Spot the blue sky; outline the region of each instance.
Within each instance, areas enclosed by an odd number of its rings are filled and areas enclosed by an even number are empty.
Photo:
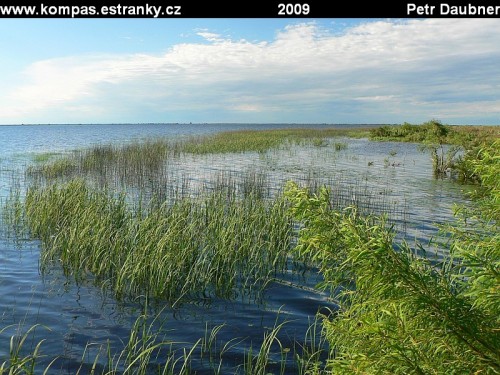
[[[500,19],[209,19],[3,19],[0,23],[0,124],[43,123],[224,122],[331,123],[418,123],[433,119],[452,124],[500,124]]]

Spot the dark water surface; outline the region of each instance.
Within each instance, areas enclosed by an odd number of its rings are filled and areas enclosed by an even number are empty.
[[[274,189],[279,189],[288,179],[305,180],[312,178],[331,185],[343,202],[364,203],[375,210],[388,212],[400,235],[410,240],[428,241],[436,231],[434,224],[450,219],[452,203],[463,201],[462,187],[449,180],[437,180],[433,178],[429,155],[420,152],[417,145],[388,142],[371,142],[365,139],[343,139],[334,141],[347,143],[347,150],[335,151],[333,147],[315,148],[300,146],[264,153],[243,153],[235,155],[183,156],[176,167],[191,178],[192,183],[221,172],[230,173],[240,170],[264,170]],[[41,338],[46,339],[42,347],[47,357],[60,356],[51,373],[75,373],[82,362],[82,354],[87,352],[89,363],[100,344],[110,343],[112,347],[121,348],[141,310],[138,303],[119,303],[90,283],[79,285],[64,276],[61,269],[55,268],[43,276],[39,270],[40,245],[38,241],[23,239],[13,240],[3,225],[0,229],[0,329],[7,327],[0,334],[0,364],[9,353],[9,337],[36,324],[47,326],[37,328],[35,336],[24,345],[31,350]],[[206,328],[225,323],[218,337],[223,342],[237,337],[244,340],[228,351],[228,363],[223,373],[235,373],[234,366],[243,362],[245,351],[252,342],[257,346],[265,330],[278,322],[289,320],[282,332],[282,342],[302,341],[310,322],[319,308],[336,308],[324,295],[312,289],[319,279],[313,272],[303,276],[289,272],[270,285],[261,301],[253,302],[240,297],[233,301],[215,300],[186,304],[175,310],[167,308],[163,312],[171,340],[193,343],[205,334]],[[52,152],[67,152],[101,143],[125,143],[137,139],[161,137],[173,138],[214,133],[226,130],[288,128],[293,125],[200,124],[186,125],[141,124],[137,125],[68,125],[0,126],[0,197],[2,205],[16,181],[22,184],[24,168],[31,163],[36,154]]]

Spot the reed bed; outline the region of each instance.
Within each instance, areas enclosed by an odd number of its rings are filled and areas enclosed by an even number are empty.
[[[344,136],[368,136],[368,129],[333,129],[288,129],[253,131],[233,131],[218,133],[214,135],[175,140],[162,139],[139,142],[123,145],[97,145],[89,149],[76,151],[72,154],[53,159],[40,158],[48,161],[31,166],[27,170],[28,175],[34,178],[54,179],[60,177],[70,177],[94,174],[104,176],[112,173],[121,181],[143,182],[158,177],[157,173],[163,168],[168,160],[183,154],[214,154],[256,152],[260,153],[281,147],[288,147],[294,144],[310,144],[315,145],[327,143],[327,139]],[[335,141],[332,146],[337,150],[345,149],[345,144]]]
[[[331,128],[327,129],[292,129],[262,130],[258,131],[252,130],[247,130],[231,132],[223,132],[208,137],[200,138],[192,138],[182,143],[179,148],[181,151],[197,154],[220,153],[232,153],[253,151],[254,152],[264,152],[274,148],[285,147],[295,144],[311,144],[315,146],[322,146],[328,144],[327,139],[332,138],[349,136],[350,137],[365,137],[369,135],[369,130],[364,128],[352,129]]]
[[[445,144],[456,145],[462,145],[468,147],[472,145],[476,146],[482,143],[500,138],[500,127],[496,126],[461,126],[445,125],[435,119],[421,124],[415,124],[405,123],[401,125],[387,125],[371,129],[369,132],[372,139],[379,140],[391,140],[401,142],[434,142],[437,138],[441,138],[441,142]]]
[[[433,165],[433,170],[435,177],[441,177],[452,174],[461,179],[468,180],[467,176],[463,173],[468,169],[464,164],[463,156],[476,151],[486,144],[491,144],[500,138],[500,126],[455,126],[445,125],[437,120],[432,120],[419,125],[414,125],[407,123],[397,126],[384,126],[376,128],[370,130],[370,138],[376,140],[406,142],[413,142],[421,144],[421,151],[429,151]]]
[[[149,202],[132,209],[127,205],[124,194],[118,195],[94,189],[81,180],[74,180],[62,185],[54,185],[43,188],[29,188],[26,197],[26,217],[32,235],[41,239],[43,244],[42,265],[55,260],[60,260],[66,273],[80,279],[91,273],[103,285],[109,285],[119,298],[136,296],[145,294],[151,297],[165,299],[173,303],[180,299],[216,296],[224,298],[233,298],[237,286],[242,293],[261,290],[274,275],[285,270],[292,233],[292,223],[283,200],[278,199],[269,204],[251,194],[241,199],[226,193],[216,192],[197,199],[184,198],[170,203]]]
[[[362,204],[367,207],[371,206],[369,192],[351,184],[340,188],[337,182],[320,171],[315,172],[315,165],[308,168],[301,168],[301,173],[291,173],[286,169],[281,177],[275,154],[276,147],[300,147],[304,149],[320,149],[327,164],[336,158],[339,151],[347,150],[347,143],[337,141],[335,137],[351,134],[363,135],[367,132],[363,129],[282,129],[270,131],[248,131],[226,132],[209,136],[170,141],[165,139],[144,141],[123,145],[100,145],[52,160],[46,163],[33,165],[27,168],[27,175],[32,185],[39,186],[60,182],[64,183],[76,178],[82,178],[97,188],[118,191],[126,191],[130,203],[134,204],[138,201],[154,199],[160,202],[177,200],[185,197],[202,196],[208,191],[224,190],[242,196],[251,194],[260,198],[273,199],[280,193],[287,180],[292,179],[307,182],[312,188],[326,184],[330,186],[337,185],[335,198],[338,205]],[[210,168],[210,161],[229,152],[234,156],[241,152],[249,160],[256,158],[256,153],[260,153],[259,158],[264,160],[263,165],[251,165],[241,168],[237,166],[232,170],[228,170],[223,167]],[[188,156],[195,154],[200,158],[207,158],[205,170],[197,170],[195,175],[190,173],[191,162]],[[294,157],[297,161],[300,169],[300,157]],[[331,147],[322,147],[325,143]]]

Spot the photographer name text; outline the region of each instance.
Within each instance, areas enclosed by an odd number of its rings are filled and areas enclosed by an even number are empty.
[[[407,15],[410,16],[472,16],[470,17],[479,16],[500,16],[500,5],[476,5],[471,3],[464,5],[451,5],[447,3],[441,3],[438,5],[434,5],[426,4],[422,5],[414,3],[407,3]]]

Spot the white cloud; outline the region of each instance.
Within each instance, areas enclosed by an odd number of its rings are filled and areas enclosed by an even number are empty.
[[[195,33],[208,41],[213,42],[220,42],[224,40],[221,36],[222,35],[214,33],[207,31],[202,31]]]
[[[38,122],[38,118],[54,113],[52,122],[77,121],[127,121],[126,116],[162,116],[168,122],[170,113],[211,111],[213,117],[203,121],[217,121],[216,112],[221,114],[220,118],[228,118],[226,112],[241,116],[245,113],[261,114],[261,121],[363,122],[427,120],[437,114],[444,119],[473,119],[475,115],[485,116],[485,109],[492,121],[500,116],[500,29],[500,21],[496,19],[429,19],[425,20],[367,22],[347,30],[342,34],[332,34],[312,23],[289,26],[277,32],[274,40],[256,42],[233,40],[207,30],[196,30],[205,43],[186,43],[174,45],[166,53],[155,55],[149,54],[72,56],[35,62],[24,71],[25,81],[4,96],[0,109],[0,122]],[[245,121],[245,117],[232,117],[233,121]],[[344,116],[336,118],[336,110]]]

